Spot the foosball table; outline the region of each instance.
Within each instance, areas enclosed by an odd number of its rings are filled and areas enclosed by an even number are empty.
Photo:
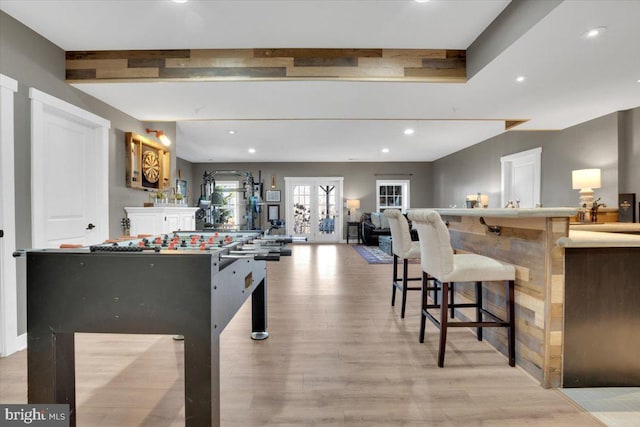
[[[280,256],[291,255],[291,250],[284,246],[293,240],[285,236],[265,236],[258,232],[178,232],[167,235],[142,237],[112,241],[89,247],[18,251],[15,256],[26,256],[27,282],[28,364],[28,401],[33,404],[54,403],[70,405],[70,426],[76,425],[74,332],[99,333],[158,334],[184,336],[185,417],[187,426],[220,426],[219,348],[221,332],[246,300],[252,295],[252,339],[267,339],[267,290],[266,261],[278,261]]]

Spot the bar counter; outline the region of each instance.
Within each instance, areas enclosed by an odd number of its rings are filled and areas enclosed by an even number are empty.
[[[639,296],[640,236],[578,231],[570,231],[570,221],[577,213],[577,208],[560,208],[527,209],[435,209],[448,224],[453,248],[459,253],[477,253],[513,264],[516,269],[516,364],[540,381],[542,387],[582,387],[610,385],[640,385],[640,362],[629,362],[629,354],[640,354],[639,338],[629,338],[630,327],[636,328],[634,337],[640,336],[640,305]],[[601,363],[600,356],[584,363],[584,353],[606,353],[594,339],[584,339],[590,335],[589,328],[603,329],[598,323],[605,323],[611,335],[626,335],[630,353],[618,359],[618,372],[609,372],[612,364],[608,362],[606,372],[593,367],[596,360]],[[620,274],[612,276],[611,268],[604,268],[601,260],[607,258],[602,254],[621,250],[625,257],[636,257],[636,262]],[[483,296],[486,307],[500,315],[504,315],[504,286],[483,286]],[[506,333],[500,328],[486,328],[485,339],[506,356]],[[598,307],[611,303],[616,299],[622,304],[620,313],[627,317],[623,320],[615,316],[606,321],[598,318]],[[474,285],[456,285],[456,302],[469,302],[475,299]],[[592,300],[580,292],[586,288],[605,290],[611,298]],[[589,265],[585,267],[583,259],[567,258],[565,254],[575,250],[590,251]],[[475,319],[475,312],[468,309],[456,310],[456,317],[465,320]],[[565,318],[565,298],[571,298],[570,305],[578,311]],[[588,371],[597,371],[600,379],[595,381]],[[571,354],[565,354],[565,342],[570,343]],[[566,336],[565,324],[568,320],[571,336]],[[606,274],[617,279],[618,283],[607,280]],[[565,289],[565,281],[571,284],[571,289]],[[629,371],[635,369],[638,374],[628,375]]]
[[[561,217],[570,217],[575,216],[578,212],[577,208],[563,207],[555,207],[551,208],[485,208],[475,209],[453,208],[434,208],[442,216],[461,215],[465,216],[482,217],[517,218],[538,218]]]

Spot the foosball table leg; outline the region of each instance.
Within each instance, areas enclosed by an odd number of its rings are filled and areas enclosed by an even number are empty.
[[[255,289],[252,294],[252,331],[251,338],[255,340],[263,340],[268,338],[269,334],[267,331],[267,307],[266,303],[267,297],[266,293],[267,293],[266,279],[265,277]]]

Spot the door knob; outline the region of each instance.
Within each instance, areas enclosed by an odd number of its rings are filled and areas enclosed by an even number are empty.
[[[89,223],[86,229],[87,230],[91,230],[95,228],[95,225],[91,223]]]

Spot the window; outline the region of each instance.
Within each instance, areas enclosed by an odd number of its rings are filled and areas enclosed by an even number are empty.
[[[410,207],[410,180],[376,180],[376,197],[377,203],[376,207],[377,211],[381,212],[388,208],[395,208],[404,211]]]
[[[221,194],[221,198],[225,207],[221,211],[223,218],[219,218],[219,222],[228,226],[237,226],[242,224],[239,206],[239,181],[216,181],[215,183],[217,192],[218,190]]]

